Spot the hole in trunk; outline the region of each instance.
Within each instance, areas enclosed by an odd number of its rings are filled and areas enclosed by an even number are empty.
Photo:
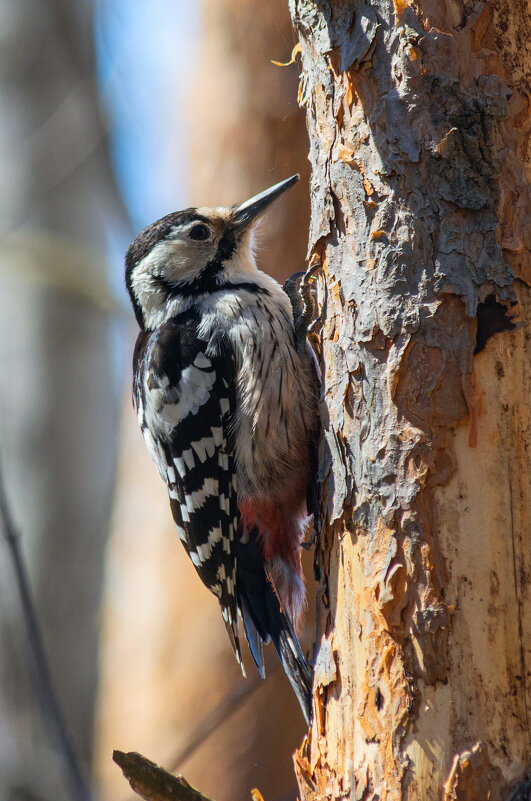
[[[495,295],[492,294],[486,297],[484,301],[478,304],[477,313],[477,326],[475,354],[479,353],[484,349],[487,342],[494,334],[504,331],[513,331],[516,327],[509,317],[507,308],[502,304],[497,301]]]

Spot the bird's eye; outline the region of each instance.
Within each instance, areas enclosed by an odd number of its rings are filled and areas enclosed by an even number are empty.
[[[210,230],[207,225],[203,224],[197,224],[192,227],[189,233],[190,238],[194,240],[200,241],[204,241],[210,238]]]

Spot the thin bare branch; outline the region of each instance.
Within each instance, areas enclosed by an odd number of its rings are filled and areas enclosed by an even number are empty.
[[[43,716],[52,741],[62,757],[66,784],[71,788],[72,797],[78,801],[92,801],[92,794],[83,774],[78,756],[64,717],[53,683],[40,626],[30,589],[29,580],[19,543],[19,537],[9,505],[1,471],[0,469],[0,515],[2,527],[11,557],[22,608],[23,617],[35,668],[33,672],[37,694],[41,707]]]
[[[143,756],[135,752],[124,753],[116,749],[113,753],[113,760],[119,766],[134,792],[140,796],[146,801],[212,801],[191,785],[181,776],[175,776],[155,764]]]

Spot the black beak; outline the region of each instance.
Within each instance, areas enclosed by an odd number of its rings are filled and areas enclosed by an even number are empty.
[[[249,199],[235,208],[233,222],[237,228],[245,228],[255,220],[281,195],[298,181],[300,177],[297,173],[286,180],[280,182]]]

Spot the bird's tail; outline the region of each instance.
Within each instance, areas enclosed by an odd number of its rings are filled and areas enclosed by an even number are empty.
[[[264,566],[264,561],[256,529],[250,532],[248,542],[238,544],[237,553],[237,582],[238,601],[242,614],[244,626],[251,653],[261,677],[265,678],[265,671],[262,644],[272,641],[281,660],[284,669],[297,697],[307,724],[311,722],[312,674],[304,656],[289,616],[283,609],[273,583]]]

